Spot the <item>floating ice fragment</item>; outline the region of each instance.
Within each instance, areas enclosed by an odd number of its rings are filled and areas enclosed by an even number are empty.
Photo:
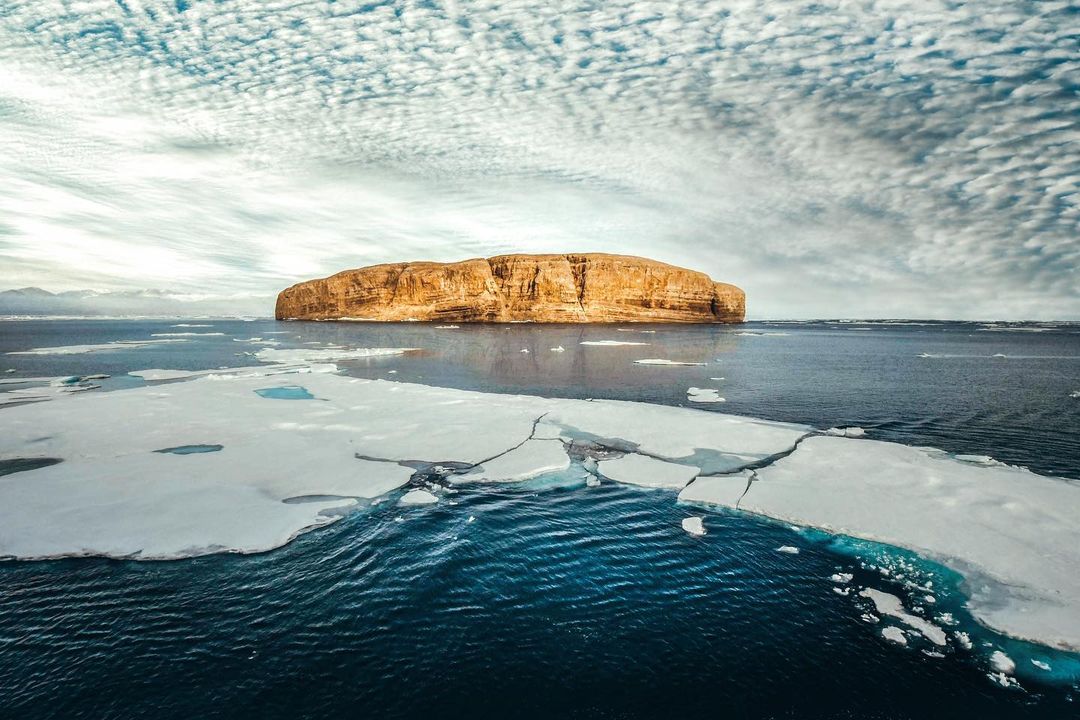
[[[877,624],[880,620],[877,616],[869,613],[865,613],[861,615],[861,619],[865,622],[872,624]]]
[[[701,403],[721,403],[725,402],[725,398],[721,397],[718,390],[705,388],[690,387],[687,391],[687,397],[690,402]]]
[[[955,631],[953,634],[959,645],[963,648],[969,650],[973,648],[973,644],[968,633],[961,631]]]
[[[827,435],[834,436],[854,438],[862,437],[866,434],[863,428],[855,426],[849,426],[847,427],[833,427],[825,431]]]
[[[1031,659],[1031,663],[1036,667],[1047,672],[1052,670],[1051,666],[1047,663],[1036,659]]]
[[[799,548],[792,546],[785,545],[777,548],[776,549],[777,552],[788,554],[799,554],[800,552]]]
[[[837,594],[845,597],[849,595],[852,589],[848,587],[842,588],[835,587],[831,589]]]
[[[691,516],[683,519],[681,523],[682,529],[688,533],[695,536],[702,536],[706,534],[706,531],[703,525],[703,518],[700,516]]]
[[[398,504],[405,505],[423,505],[438,503],[438,498],[429,491],[420,489],[414,489],[405,494],[400,500]]]
[[[598,341],[582,341],[578,344],[585,346],[599,346],[603,347],[626,346],[644,346],[649,345],[649,343],[628,341],[604,340]]]
[[[135,349],[160,344],[187,342],[183,339],[167,338],[153,340],[125,341],[114,341],[106,343],[38,348],[20,351],[7,352],[8,355],[62,355],[81,354],[128,349]]]
[[[868,598],[873,602],[878,613],[895,618],[918,631],[929,640],[937,645],[942,646],[946,645],[946,635],[942,629],[924,619],[906,612],[899,598],[893,595],[875,589],[867,588],[860,592],[860,596]]]
[[[441,325],[435,326],[435,329],[460,329],[460,326],[451,324],[452,325]]]
[[[563,346],[559,345],[560,346],[550,348],[550,351],[560,353],[565,352],[565,348]]]
[[[628,454],[620,458],[598,462],[598,470],[605,477],[618,482],[646,487],[679,489],[684,487],[699,474],[699,468],[668,462],[637,454]]]
[[[199,324],[181,323],[172,325],[171,327],[186,328],[202,328],[213,327],[213,324]]]
[[[570,460],[561,442],[554,440],[533,439],[493,459],[484,461],[482,465],[463,474],[450,476],[450,480],[455,483],[484,481],[493,482],[510,482],[527,480],[543,474],[565,470],[570,467]]]
[[[1080,398],[1080,390],[1076,390],[1076,391],[1071,392],[1069,396],[1071,398]],[[12,372],[10,369],[8,372]]]
[[[299,364],[315,362],[327,362],[399,355],[415,350],[414,348],[361,348],[347,349],[327,346],[323,348],[314,348],[286,349],[268,348],[258,351],[255,356],[262,362],[280,364]]]
[[[907,645],[907,640],[904,631],[897,627],[893,626],[889,626],[881,629],[881,635],[888,640],[901,645]]]
[[[1015,662],[1008,656],[1000,650],[996,650],[991,654],[990,661],[991,667],[998,672],[1010,675],[1014,674],[1016,669]]]
[[[849,573],[836,573],[829,578],[834,582],[840,584],[846,584],[850,582],[853,578],[853,574]]]
[[[661,366],[703,366],[707,363],[697,362],[674,361],[665,359],[653,358],[649,358],[647,359],[634,360],[634,364]]]
[[[152,333],[150,337],[199,337],[222,336],[225,334],[221,332],[206,332],[202,333],[196,332],[177,332],[173,333]]]
[[[526,348],[522,348],[520,351],[521,353],[528,354],[530,351]]]
[[[471,523],[475,521],[476,519],[476,517],[471,515],[467,520],[467,523]]]

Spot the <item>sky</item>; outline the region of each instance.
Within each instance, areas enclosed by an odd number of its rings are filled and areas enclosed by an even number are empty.
[[[1080,10],[1068,2],[893,0],[675,0],[541,1],[215,0],[5,0],[0,6],[0,289],[35,285],[52,291],[162,289],[192,297],[267,298],[294,282],[378,262],[458,259],[514,252],[614,252],[645,256],[703,271],[746,289],[751,318],[870,317],[1080,320]]]

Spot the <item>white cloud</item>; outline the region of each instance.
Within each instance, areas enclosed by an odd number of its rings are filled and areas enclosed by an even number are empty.
[[[695,267],[748,289],[752,314],[775,316],[1080,317],[1080,103],[1074,89],[1080,71],[1079,20],[1066,2],[951,4],[936,0],[675,2],[475,2],[471,3],[225,2],[88,2],[13,0],[0,15],[0,285],[137,288],[155,285],[187,292],[270,293],[297,280],[373,262],[426,258],[446,260],[500,252],[590,250],[636,253]]]

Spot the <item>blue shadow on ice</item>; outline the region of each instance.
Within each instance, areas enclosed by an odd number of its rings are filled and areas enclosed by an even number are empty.
[[[156,450],[153,452],[160,453],[165,453],[181,455],[204,453],[217,452],[223,449],[223,445],[217,444],[197,444],[193,445],[186,445]]]

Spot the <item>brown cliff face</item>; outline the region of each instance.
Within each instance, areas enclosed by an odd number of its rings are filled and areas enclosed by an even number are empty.
[[[558,255],[508,255],[450,263],[417,262],[379,265],[344,271],[327,278],[299,283],[279,293],[275,314],[277,319],[331,320],[342,318],[377,321],[505,322],[528,321],[547,323],[632,322],[734,323],[744,321],[745,293],[736,286],[715,282],[702,273],[638,257],[594,253]]]

